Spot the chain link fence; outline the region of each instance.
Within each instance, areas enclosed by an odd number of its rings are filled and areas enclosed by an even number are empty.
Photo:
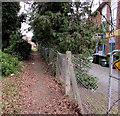
[[[50,70],[51,68],[51,74],[54,75],[56,74],[56,64],[57,52],[55,52],[55,50],[51,48],[47,48],[43,46],[40,44],[38,46],[38,50],[40,54],[48,66]]]
[[[60,82],[63,87],[65,91],[65,94],[70,96],[78,105],[78,106],[81,110],[82,113],[83,111],[80,98],[77,85],[77,81],[74,74],[74,70],[72,62],[72,56],[70,51],[65,54],[59,53],[60,52],[55,52],[54,49],[46,48],[40,45],[38,46],[38,50],[40,54],[48,65],[52,71],[54,71],[57,80],[60,81]]]
[[[39,52],[40,54],[48,65],[56,77],[57,80],[59,80],[65,91],[65,94],[68,95],[77,102],[78,105],[81,110],[82,113],[91,114],[106,114],[107,100],[106,95],[102,94],[98,92],[95,92],[95,90],[90,88],[92,84],[92,87],[96,86],[92,79],[94,78],[92,77],[88,77],[90,76],[86,75],[88,70],[88,64],[81,59],[77,56],[76,55],[72,55],[70,51],[67,51],[66,54],[58,53],[60,52],[55,52],[54,49],[46,48],[42,46],[39,45]],[[112,113],[116,113],[118,109],[114,108]],[[107,88],[106,88],[102,91],[106,90],[107,93]],[[89,89],[86,89],[87,88]]]

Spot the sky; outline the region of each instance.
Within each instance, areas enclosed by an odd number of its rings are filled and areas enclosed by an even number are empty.
[[[28,37],[32,37],[33,35],[32,31],[27,32],[24,30],[26,30],[31,26],[26,23],[22,23],[21,30],[22,34],[28,36]],[[29,9],[29,5],[22,2],[20,2],[21,9],[20,10],[19,14],[23,13],[27,13],[27,11],[25,11]]]
[[[26,30],[31,26],[26,23],[22,23],[21,31],[23,35],[25,35],[29,37],[32,37],[33,35],[32,31],[27,32],[24,30]],[[20,15],[23,11],[23,13],[27,13],[27,12],[29,9],[29,5],[24,3],[25,2],[20,2],[20,4],[21,8],[19,13]],[[92,10],[95,11],[99,5],[99,0],[94,0],[94,2]],[[101,3],[103,0],[100,0]]]

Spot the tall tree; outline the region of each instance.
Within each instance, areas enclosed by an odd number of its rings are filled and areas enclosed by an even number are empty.
[[[89,62],[90,64],[88,57],[91,56],[94,50],[96,41],[97,40],[93,39],[93,35],[98,32],[99,32],[100,29],[94,25],[94,23],[92,19],[95,15],[96,13],[91,14],[91,4],[88,3],[90,2],[78,2],[72,3],[74,2],[70,2],[66,3],[34,3],[33,6],[33,11],[31,14],[31,21],[30,23],[32,27],[34,35],[34,41],[41,44],[46,47],[54,48],[54,50],[64,53],[69,50],[70,51],[79,58],[80,68],[79,66],[79,71],[75,69],[75,74],[77,79],[80,81],[82,80],[82,84],[88,88],[93,88],[93,89],[97,88],[96,79],[93,77],[89,76],[87,72],[88,70]],[[83,66],[84,63],[84,68]]]
[[[63,52],[70,50],[74,53],[85,54],[90,55],[94,49],[95,46],[94,41],[92,38],[94,34],[98,31],[98,27],[95,27],[93,21],[92,22],[92,17],[94,16],[91,12],[91,5],[87,2],[79,2],[71,3],[73,2],[65,3],[37,3],[37,2],[33,4],[33,11],[31,14],[31,23],[30,23],[32,26],[34,34],[34,38],[37,42],[41,41],[42,43],[43,44],[48,47],[52,47],[54,46],[58,51]]]
[[[19,9],[20,11],[20,6],[19,2],[3,2],[2,5],[2,13],[3,11],[2,20],[2,31],[3,29],[2,37],[3,43],[2,50],[6,53],[13,55],[17,57],[21,60],[23,59],[27,59],[29,55],[31,50],[31,46],[27,41],[22,39],[23,36],[20,31],[21,25],[21,23],[26,21],[26,14],[22,13],[23,14],[18,15]]]
[[[20,9],[20,7],[19,2],[2,2],[2,36],[3,48],[7,48],[5,47],[9,46],[10,42],[9,44],[10,39],[10,35],[11,35],[13,31],[17,31],[18,29],[19,27],[20,29],[21,24],[19,20],[21,19],[18,17],[18,13]]]

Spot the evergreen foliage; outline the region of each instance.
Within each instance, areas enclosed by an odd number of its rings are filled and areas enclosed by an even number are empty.
[[[22,13],[21,15],[18,15],[19,9],[20,11],[20,6],[19,2],[2,2],[2,51],[7,52],[5,53],[4,53],[0,51],[1,62],[2,74],[4,75],[8,75],[15,72],[20,70],[19,60],[23,59],[27,59],[30,53],[31,49],[31,45],[21,38],[23,37],[20,31],[22,21],[23,22],[25,22],[26,18],[26,14]]]
[[[94,26],[94,24],[92,20],[92,15],[90,15],[90,7],[89,3],[85,2],[83,3],[75,3],[76,11],[74,11],[73,7],[72,9],[73,3],[34,3],[33,6],[33,11],[31,14],[31,23],[30,23],[33,29],[34,35],[34,41],[36,40],[37,43],[41,43],[45,46],[49,47],[53,47],[57,49],[60,52],[64,53],[68,50],[72,51],[73,54],[88,54],[85,56],[88,56],[92,54],[95,46],[95,40],[92,39],[93,35],[98,31],[99,31],[99,28]]]
[[[66,3],[60,2],[62,3],[56,3],[58,2],[52,3],[42,3],[34,2],[33,6],[32,4],[32,10],[31,15],[30,24],[32,27],[34,35],[33,40],[34,41],[39,44],[39,43],[46,47],[50,48],[54,48],[57,52],[58,51],[62,53],[65,53],[66,51],[70,51],[74,54],[79,54],[80,58],[84,63],[85,61],[86,65],[90,63],[89,62],[88,58],[94,53],[94,49],[96,44],[96,40],[94,38],[93,40],[93,35],[97,33],[97,32],[101,32],[102,29],[95,25],[93,21],[93,16],[94,18],[97,13],[91,13],[91,4],[90,6],[89,2],[79,2],[71,3],[73,2]],[[84,80],[88,82],[90,78],[90,80],[95,80],[94,77],[88,77],[86,70],[85,72],[85,76],[82,77],[84,78],[82,81]],[[91,83],[87,84],[84,82],[83,82],[85,87],[96,89],[97,87],[95,83],[92,87],[88,87],[89,85],[91,86]],[[76,76],[78,79],[79,81],[79,78],[80,77]],[[96,81],[92,82],[94,83],[95,82],[96,84]],[[87,76],[87,81],[86,79]]]
[[[10,46],[4,49],[4,52],[12,55],[13,56],[18,57],[19,60],[27,60],[31,52],[31,44],[30,44],[25,40],[22,39],[22,35],[19,33],[12,33],[10,37]]]
[[[19,2],[2,2],[2,38],[3,46],[2,44],[3,49],[9,46],[10,45],[9,40],[10,42],[10,36],[13,31],[17,31],[18,29],[19,27],[20,29],[21,23],[19,21],[19,17],[17,15],[20,9]]]
[[[3,51],[9,54],[16,56],[21,60],[22,59],[27,59],[30,53],[31,49],[31,45],[21,38],[23,37],[20,31],[21,25],[21,23],[26,21],[26,17],[27,15],[23,13],[20,15],[18,15],[18,13],[20,9],[20,7],[19,2],[2,2],[2,14],[3,12],[2,17],[2,36],[3,44],[2,48],[3,46]]]

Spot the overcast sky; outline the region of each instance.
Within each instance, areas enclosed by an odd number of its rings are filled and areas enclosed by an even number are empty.
[[[27,32],[27,29],[31,26],[26,23],[22,23],[21,31],[23,35],[25,35],[29,37],[32,37],[33,35],[32,31]],[[20,2],[21,10],[20,8],[20,13],[27,13],[27,12],[29,9],[29,5],[22,2]]]

